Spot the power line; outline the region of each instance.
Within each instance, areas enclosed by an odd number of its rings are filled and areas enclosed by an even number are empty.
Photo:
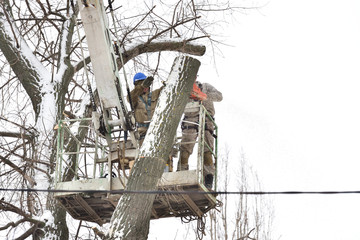
[[[70,190],[48,189],[34,189],[30,188],[24,189],[12,189],[0,188],[0,192],[2,191],[7,192],[11,191],[16,192],[37,192],[60,193],[87,193],[92,194],[99,193],[122,194],[197,194],[204,195],[202,194],[223,195],[325,195],[348,194],[360,194],[360,191],[210,191],[206,192],[194,191],[184,191],[162,190],[156,190],[152,191],[138,190],[130,191],[132,190]]]

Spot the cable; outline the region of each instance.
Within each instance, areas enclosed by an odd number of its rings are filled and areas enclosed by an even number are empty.
[[[202,195],[206,194],[219,195],[324,195],[347,194],[360,194],[360,191],[247,191],[243,192],[241,191],[211,191],[207,192],[191,191],[180,191],[158,190],[153,191],[137,190],[132,191],[130,190],[70,190],[48,189],[30,189],[32,188],[24,189],[12,189],[0,188],[0,192],[3,191],[26,192],[38,192],[61,193],[99,193],[122,194],[198,194]]]
[[[130,95],[130,89],[128,84],[127,75],[125,69],[124,61],[123,58],[120,47],[120,42],[118,34],[117,35],[118,30],[117,30],[115,18],[111,0],[108,0],[108,4],[110,9],[110,12],[112,19],[114,27],[114,31],[116,39],[116,41],[115,46],[118,52],[122,66],[123,73],[126,85],[127,94],[128,94],[131,111],[134,112],[133,104]]]

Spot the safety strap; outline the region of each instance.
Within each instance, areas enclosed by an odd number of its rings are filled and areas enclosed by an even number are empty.
[[[182,123],[181,128],[182,130],[187,129],[196,129],[198,132],[198,126],[186,126],[183,124]]]
[[[198,126],[196,125],[194,126],[193,124],[192,126],[184,125],[184,121],[181,126],[181,128],[182,130],[187,129],[196,129],[197,133],[198,131]],[[207,131],[215,138],[217,138],[217,136],[214,132],[214,131],[208,128],[207,127],[205,124],[205,131]]]
[[[151,123],[137,123],[137,126],[140,127],[144,127],[148,128],[150,124]]]
[[[150,122],[151,118],[151,102],[152,92],[149,92],[148,96],[147,103],[145,101],[143,97],[141,96],[138,97],[142,100],[141,101],[145,104],[146,111],[147,110],[148,119]]]

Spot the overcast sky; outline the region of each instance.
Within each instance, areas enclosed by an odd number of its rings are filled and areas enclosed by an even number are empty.
[[[220,33],[231,47],[221,46],[223,56],[217,56],[217,72],[212,64],[206,64],[209,55],[199,58],[202,62],[199,74],[199,80],[208,82],[223,92],[224,100],[216,105],[216,120],[220,128],[219,147],[229,146],[231,153],[229,163],[236,164],[242,148],[248,161],[258,173],[261,182],[265,191],[301,191],[360,190],[360,14],[360,0],[269,0],[261,9],[248,11],[246,15],[236,16],[236,21],[229,22],[229,28]],[[282,240],[320,240],[360,240],[360,194],[356,195],[334,195],[316,196],[312,195],[272,196],[275,214],[273,235]],[[185,224],[179,225],[179,219],[152,220],[150,239],[173,239],[176,232],[185,229]],[[170,221],[177,222],[176,227],[167,225]]]
[[[199,80],[208,81],[223,92],[224,100],[216,105],[216,119],[220,128],[220,147],[229,146],[231,153],[231,164],[236,164],[242,148],[249,163],[253,165],[266,191],[303,191],[360,190],[360,70],[360,0],[271,0],[262,8],[237,17],[224,34],[232,47],[222,47],[223,57],[217,56],[217,71],[203,59],[199,74]],[[315,195],[273,196],[275,215],[273,236],[283,240],[323,239],[332,240],[360,240],[359,218],[360,214],[360,194],[357,195]],[[152,224],[152,234],[149,239],[164,239],[158,234],[159,228]],[[182,225],[167,229],[174,234],[186,226]]]
[[[257,171],[265,190],[271,191],[294,190],[316,191],[331,190],[360,190],[360,81],[360,1],[352,0],[301,0],[272,0],[260,10],[251,12],[237,19],[237,23],[231,23],[229,43],[234,46],[223,48],[223,58],[219,57],[217,61],[219,76],[211,76],[207,73],[211,66],[202,66],[199,76],[204,76],[224,93],[224,101],[217,105],[217,120],[222,131],[220,139],[231,147],[234,157],[239,155],[239,145],[244,149],[247,159]],[[282,239],[325,239],[329,240],[342,239],[360,239],[359,217],[360,213],[360,195],[340,196],[273,196],[275,209],[275,233]]]

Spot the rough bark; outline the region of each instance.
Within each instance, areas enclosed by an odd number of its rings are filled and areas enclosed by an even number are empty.
[[[167,84],[161,92],[155,112],[142,146],[140,150],[139,158],[137,159],[133,169],[126,189],[132,191],[152,191],[157,189],[157,184],[161,177],[165,167],[166,158],[170,155],[174,137],[182,114],[189,97],[191,89],[200,65],[199,61],[190,57],[181,56],[175,59]],[[147,239],[149,231],[149,227],[152,205],[155,198],[155,194],[124,194],[120,200],[111,220],[111,224],[109,232],[107,236],[108,239],[127,239],[131,240],[140,239]]]
[[[56,200],[53,195],[54,194],[48,194],[51,195],[47,197],[47,204],[49,209],[54,217],[54,226],[48,224],[45,228],[45,232],[44,239],[59,240],[68,240],[69,238],[69,231],[68,227],[66,223],[66,211]]]

